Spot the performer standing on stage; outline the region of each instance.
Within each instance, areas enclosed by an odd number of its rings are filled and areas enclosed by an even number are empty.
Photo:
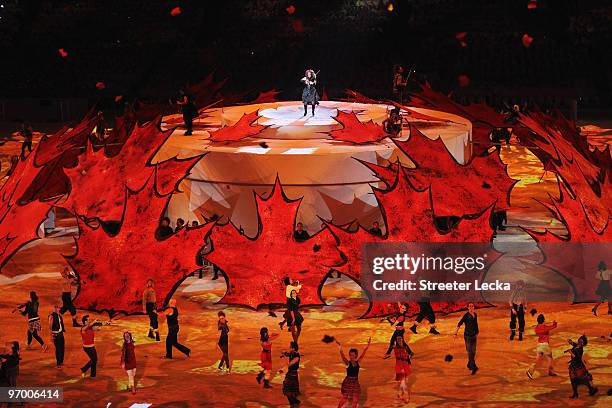
[[[228,371],[231,372],[231,368],[229,356],[229,339],[228,334],[230,330],[226,316],[223,311],[218,311],[218,331],[220,331],[220,336],[217,345],[222,354],[218,368],[220,371],[223,367],[225,365]]]
[[[64,267],[63,272],[62,270],[61,274],[63,278],[61,300],[62,298],[62,306],[59,313],[63,315],[67,311],[69,311],[72,318],[73,327],[82,327],[77,320],[76,313],[76,309],[72,301],[72,296],[73,288],[78,287],[78,279],[74,272],[68,267]]]
[[[538,324],[535,329],[535,332],[538,337],[538,344],[536,350],[537,353],[536,360],[528,369],[526,373],[529,378],[533,379],[534,371],[538,362],[543,358],[547,360],[548,376],[557,376],[553,369],[553,358],[549,343],[550,339],[550,332],[558,326],[556,321],[549,325],[545,324],[545,318],[543,314],[540,314],[537,319]]]
[[[315,114],[315,105],[319,105],[319,96],[317,92],[316,87],[317,82],[315,73],[312,69],[309,69],[305,72],[305,76],[301,80],[305,85],[302,94],[302,101],[304,105],[304,113],[303,117],[307,115],[307,110],[308,104],[312,106],[311,111],[313,117]]]
[[[573,393],[570,397],[572,399],[578,398],[578,385],[586,385],[589,390],[589,395],[595,395],[598,391],[598,389],[592,385],[592,376],[589,372],[583,359],[583,350],[588,342],[586,335],[581,335],[576,343],[571,339],[567,341],[573,348],[564,352],[566,353],[570,352],[571,358],[569,362],[569,375],[571,382]]]
[[[21,150],[20,156],[22,160],[25,160],[26,154],[26,148],[30,154],[32,152],[33,130],[32,126],[28,123],[24,122],[21,129],[20,134],[24,139]]]
[[[414,354],[410,348],[405,342],[402,336],[396,338],[396,343],[394,347],[396,362],[395,367],[396,379],[399,383],[398,394],[398,398],[402,399],[405,403],[410,400],[410,391],[406,383],[406,379],[411,375],[411,358]]]
[[[168,307],[164,310],[158,313],[165,315],[168,327],[168,333],[166,339],[166,353],[164,358],[168,359],[172,359],[172,347],[175,347],[189,358],[191,350],[178,342],[179,323],[178,319],[179,315],[176,299],[172,298],[168,303]]]
[[[54,344],[55,350],[56,364],[56,368],[62,368],[64,359],[65,345],[65,341],[64,336],[65,328],[59,305],[55,305],[54,310],[49,316],[49,324],[51,336]]]
[[[362,354],[358,358],[358,350],[352,347],[349,351],[349,359],[346,358],[343,351],[341,343],[337,341],[341,358],[346,367],[346,376],[342,383],[341,390],[342,397],[337,408],[341,408],[350,402],[352,408],[357,408],[360,400],[361,390],[358,378],[361,360],[364,358],[371,342],[371,337],[370,337],[366,346],[364,349]]]
[[[606,263],[604,261],[600,261],[598,265],[598,270],[595,276],[596,279],[601,280],[596,290],[596,294],[600,297],[601,301],[596,304],[592,311],[595,316],[597,316],[597,310],[599,306],[607,301],[608,305],[608,314],[611,315],[612,313],[612,286],[610,280],[612,275],[612,271],[608,270]]]
[[[46,351],[47,347],[38,333],[42,330],[40,318],[38,313],[39,305],[38,297],[35,291],[30,291],[30,300],[24,304],[19,306],[20,312],[23,316],[27,316],[28,321],[27,344],[28,348],[29,348],[34,338],[41,346],[43,351]]]
[[[157,340],[155,341],[160,341],[160,337],[158,328],[159,326],[157,313],[156,298],[156,293],[154,287],[154,283],[153,279],[148,279],[146,288],[143,292],[143,312],[147,314],[149,318],[150,324],[148,333],[148,337]]]
[[[287,306],[291,297],[291,292],[294,290],[299,294],[300,289],[301,291],[302,286],[298,280],[293,280],[289,277],[285,277],[283,281],[286,287],[286,302]],[[279,322],[280,329],[283,330],[284,324],[291,318],[290,315],[291,312],[287,309],[283,315],[284,318],[283,321]]]
[[[385,355],[387,359],[390,355],[395,345],[396,339],[401,336],[402,338],[405,334],[404,323],[406,319],[407,306],[399,302],[398,301],[399,314],[394,321],[388,320],[393,325],[395,325],[395,329],[390,341],[389,346]]]
[[[136,394],[135,380],[136,368],[136,360],[134,342],[131,332],[127,331],[123,335],[123,342],[121,358],[121,366],[126,372],[128,376],[128,388],[132,390],[132,394]]]
[[[261,362],[258,364],[262,367],[262,371],[257,375],[256,380],[260,385],[263,378],[264,388],[271,388],[269,383],[271,378],[272,366],[272,340],[276,339],[280,334],[269,334],[268,330],[265,326],[260,329],[260,340],[262,348],[261,355],[260,354]]]
[[[455,334],[456,337],[460,327],[465,324],[464,333],[464,340],[466,349],[468,356],[468,362],[467,367],[473,375],[479,370],[475,362],[477,339],[479,332],[477,316],[475,311],[475,307],[473,303],[468,303],[468,310],[457,324],[457,328]]]
[[[514,290],[512,291],[509,303],[511,312],[511,317],[510,324],[511,334],[509,338],[511,340],[515,339],[517,325],[516,324],[518,319],[518,329],[519,333],[518,340],[523,341],[523,334],[525,326],[525,311],[527,306],[526,301],[525,285],[524,281],[520,280],[516,282]]]
[[[192,97],[184,91],[180,91],[180,96],[176,103],[181,107],[184,122],[186,129],[185,135],[192,135],[193,127],[193,120],[197,115],[197,110]]]
[[[283,384],[283,393],[287,398],[291,408],[299,407],[301,401],[297,398],[300,394],[298,373],[300,361],[300,354],[298,351],[298,344],[294,341],[290,343],[290,351],[282,353],[282,357],[288,357],[288,367]]]

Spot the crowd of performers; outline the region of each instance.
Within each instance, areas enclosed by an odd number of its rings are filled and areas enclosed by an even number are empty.
[[[48,318],[48,327],[55,350],[56,368],[62,368],[64,363],[66,327],[62,316],[67,312],[71,315],[72,325],[80,331],[85,364],[80,368],[82,376],[96,377],[98,358],[95,342],[95,333],[102,327],[112,323],[92,319],[86,314],[78,321],[76,309],[72,302],[73,289],[78,285],[78,278],[66,267],[62,273],[64,282],[61,295]],[[281,353],[281,357],[286,358],[287,366],[282,391],[292,408],[300,405],[300,393],[299,374],[301,354],[299,340],[304,319],[299,310],[302,285],[298,280],[285,277],[286,310],[278,327],[283,331],[286,325],[292,337],[288,350]],[[179,329],[179,310],[175,299],[170,299],[166,307],[158,309],[154,280],[148,278],[143,293],[143,311],[149,318],[148,338],[160,342],[159,317],[164,315],[167,325],[164,358],[173,359],[173,348],[189,357],[192,350],[178,341]],[[408,381],[412,373],[412,360],[415,354],[408,344],[405,327],[408,321],[407,306],[398,302],[398,313],[385,319],[393,328],[387,350],[381,358],[388,359],[393,355],[395,362],[395,379],[398,384],[398,398],[403,401],[410,401],[410,389]],[[347,358],[341,342],[331,337],[338,344],[341,360],[346,366],[346,377],[342,383],[339,407],[348,406],[357,407],[360,401],[361,389],[359,382],[359,370],[371,342],[371,337],[362,352],[350,347]],[[588,340],[584,334],[576,340],[568,340],[571,348],[565,351],[570,357],[568,368],[572,389],[571,398],[578,398],[578,386],[585,385],[590,396],[598,393],[583,357]],[[538,314],[535,329],[536,341],[536,358],[526,371],[527,377],[533,380],[537,365],[544,362],[547,376],[558,376],[553,367],[553,357],[549,342],[551,334],[558,326],[557,321],[547,322],[543,314]],[[479,369],[476,362],[477,340],[479,333],[478,315],[474,303],[469,303],[465,312],[456,325],[455,338],[463,327],[463,337],[467,354],[467,368],[474,376]],[[509,341],[524,341],[525,313],[527,309],[526,284],[522,281],[517,281],[509,299]],[[27,318],[27,348],[36,340],[45,351],[47,346],[40,334],[43,330],[39,310],[39,299],[36,292],[31,292],[29,300],[14,309]],[[271,333],[267,327],[262,327],[259,332],[261,369],[255,380],[266,389],[273,388],[270,384],[273,373],[272,343],[279,337],[279,333]],[[0,354],[0,385],[17,386],[21,350],[19,341],[8,344],[4,354]],[[128,379],[128,389],[135,394],[137,389],[135,380],[137,365],[135,342],[131,332],[127,329],[123,334],[120,363]],[[219,370],[231,371],[231,362],[229,352],[229,339],[230,327],[225,312],[219,310],[217,326],[219,337],[217,344],[220,355]],[[408,331],[416,335],[420,323],[429,322],[429,334],[440,335],[435,326],[436,316],[429,299],[424,298],[418,303],[419,311]],[[610,272],[602,261],[596,274],[600,282],[596,293],[602,298],[592,310],[595,315],[600,304],[608,301],[608,314],[612,314]],[[295,234],[301,238],[308,234],[301,228]]]

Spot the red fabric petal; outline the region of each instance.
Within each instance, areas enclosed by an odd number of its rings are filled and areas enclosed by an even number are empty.
[[[323,305],[319,292],[321,286],[330,268],[343,262],[332,235],[327,228],[304,242],[296,242],[293,237],[295,218],[301,200],[291,201],[285,198],[278,180],[269,198],[265,199],[256,195],[259,217],[259,230],[257,238],[248,238],[240,233],[237,226],[229,224],[223,227],[217,225],[211,234],[214,250],[206,258],[223,270],[228,276],[228,290],[221,303],[246,305],[253,308],[267,304],[284,304],[286,300],[283,280],[287,275],[294,279],[299,279],[303,286],[300,294],[302,305]]]
[[[235,141],[259,134],[266,126],[255,123],[259,118],[258,112],[256,111],[248,114],[244,114],[236,124],[223,127],[210,133],[210,140],[214,142],[231,141]]]
[[[172,195],[161,196],[156,190],[153,175],[139,192],[128,191],[124,209],[120,208],[123,214],[121,229],[116,236],[111,237],[101,228],[93,229],[81,222],[79,224],[80,234],[77,244],[77,255],[66,257],[80,278],[80,289],[75,302],[77,307],[101,311],[134,313],[142,311],[142,292],[148,278],[154,279],[158,300],[162,301],[168,297],[179,283],[197,268],[195,261],[196,254],[201,247],[205,245],[205,238],[214,224],[208,224],[195,228],[183,229],[164,240],[156,240],[155,234],[158,223]]]
[[[376,124],[371,120],[365,123],[360,121],[354,111],[347,113],[338,110],[338,115],[333,119],[343,126],[341,129],[333,130],[328,133],[333,137],[333,139],[359,144],[376,142],[390,136],[383,128],[382,126]]]

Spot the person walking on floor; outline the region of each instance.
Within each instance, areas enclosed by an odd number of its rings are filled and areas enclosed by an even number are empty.
[[[65,350],[65,337],[64,339],[65,328],[62,316],[60,312],[61,307],[56,304],[53,311],[49,316],[49,324],[51,337],[53,341],[55,349],[56,367],[59,369],[63,367],[64,358]]]
[[[516,337],[517,322],[518,320],[518,340],[523,341],[523,334],[525,327],[525,311],[527,306],[526,299],[525,284],[523,280],[518,280],[515,285],[515,287],[511,294],[509,302],[511,314],[510,326],[511,333],[509,339],[512,340]]]
[[[457,328],[455,334],[456,337],[459,330],[462,325],[464,325],[464,340],[468,358],[467,368],[470,370],[473,376],[478,370],[475,360],[476,353],[477,337],[479,333],[478,320],[477,314],[475,311],[474,303],[468,303],[468,310],[457,324]]]
[[[121,356],[121,367],[126,371],[128,378],[128,389],[131,389],[132,394],[136,394],[135,378],[136,372],[136,360],[134,342],[132,335],[130,331],[126,331],[123,335],[123,342]]]
[[[187,347],[178,342],[179,324],[179,311],[177,307],[176,299],[172,298],[169,302],[167,308],[159,313],[165,315],[168,327],[168,333],[166,339],[166,353],[164,358],[169,359],[173,359],[172,349],[173,347],[189,357],[191,350]]]

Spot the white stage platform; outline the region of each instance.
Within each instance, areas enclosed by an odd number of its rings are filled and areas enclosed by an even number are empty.
[[[183,136],[184,128],[177,128],[152,161],[163,161],[171,157],[186,158],[206,154],[196,165],[181,186],[182,193],[173,197],[168,213],[173,222],[177,218],[202,221],[213,214],[233,219],[234,224],[243,226],[247,235],[256,234],[256,211],[252,191],[264,194],[269,192],[278,174],[288,198],[303,198],[298,217],[312,233],[321,226],[320,217],[338,224],[356,219],[366,226],[381,218],[371,188],[379,183],[370,170],[354,158],[383,165],[399,159],[406,166],[412,165],[408,157],[401,152],[389,138],[373,143],[359,145],[332,139],[328,132],[342,127],[334,118],[339,112],[354,112],[362,122],[373,121],[379,125],[385,120],[391,107],[383,104],[365,104],[345,102],[322,101],[316,110],[316,115],[303,117],[303,106],[300,101],[267,103],[208,109],[194,121],[193,136]],[[402,114],[432,140],[440,137],[457,161],[464,162],[468,159],[471,135],[471,123],[465,119],[439,111],[411,108]],[[258,124],[269,126],[256,136],[233,142],[213,142],[209,140],[210,131],[235,124],[242,116],[258,111]],[[170,128],[183,123],[180,114],[164,117],[163,127]],[[434,120],[415,119],[411,117],[414,112],[429,116]],[[397,139],[405,140],[410,136],[406,127]]]

